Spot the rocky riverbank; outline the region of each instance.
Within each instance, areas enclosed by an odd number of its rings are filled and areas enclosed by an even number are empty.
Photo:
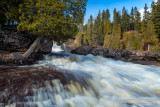
[[[36,39],[38,37],[35,35],[33,35],[29,33],[13,31],[5,30],[0,30],[0,65],[5,64],[12,64],[16,63],[18,65],[27,64],[31,64],[37,60],[40,59],[42,59],[43,54],[50,53],[52,49],[52,45],[53,45],[52,41],[43,37],[44,38],[41,38],[39,46],[36,47],[30,56],[30,57],[24,60],[22,61],[24,62],[19,61],[24,57],[21,55],[23,55]],[[16,61],[17,59],[18,61]]]
[[[147,65],[155,65],[160,66],[160,60],[159,62],[160,56],[160,50],[159,52],[155,52],[141,51],[130,51],[126,50],[114,49],[108,49],[101,47],[93,48],[95,47],[87,46],[82,46],[84,47],[80,47],[72,50],[71,53],[76,54],[84,55],[91,54],[95,55],[95,56],[99,55],[107,58],[112,58],[119,59],[125,61],[129,61],[135,63]]]

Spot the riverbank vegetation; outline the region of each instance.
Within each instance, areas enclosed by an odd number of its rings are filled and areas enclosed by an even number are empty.
[[[10,25],[10,22],[14,22],[15,21],[19,23],[18,30],[21,31],[30,32],[35,35],[43,36],[54,40],[54,41],[62,43],[75,36],[77,32],[78,28],[76,27],[81,23],[82,23],[84,15],[86,10],[86,6],[87,0],[75,0],[73,1],[59,0],[13,0],[4,0],[0,1],[0,15],[2,16],[0,20],[0,25],[6,24]]]
[[[76,46],[75,47],[86,45],[98,47],[113,48],[121,49],[134,50],[155,51],[160,50],[160,0],[156,1],[158,2],[152,2],[151,6],[151,10],[149,10],[147,4],[145,4],[144,10],[144,14],[141,18],[141,15],[136,6],[131,8],[131,12],[128,12],[125,7],[123,7],[122,12],[116,10],[116,8],[114,9],[113,16],[113,21],[110,20],[110,13],[108,9],[106,11],[104,10],[103,10],[102,14],[100,10],[95,20],[91,14],[90,18],[81,31],[84,34],[79,36],[80,32],[78,35],[78,41]]]
[[[40,48],[40,42],[44,37],[54,41],[60,44],[61,44],[69,40],[69,39],[73,39],[76,34],[78,31],[78,26],[82,23],[86,9],[87,0],[37,0],[1,0],[0,3],[0,15],[3,17],[0,17],[0,26],[8,24],[8,25],[12,25],[16,22],[18,24],[17,29],[19,32],[23,32],[31,34],[37,37],[37,38],[27,51],[23,54],[18,54],[18,59],[23,60],[28,58],[35,50],[37,53]],[[17,58],[13,57],[15,58],[10,58],[17,60]]]

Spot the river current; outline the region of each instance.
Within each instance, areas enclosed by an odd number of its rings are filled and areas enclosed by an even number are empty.
[[[116,60],[99,56],[87,55],[87,56],[71,54],[72,53],[64,52],[61,47],[54,44],[52,49],[53,55],[44,55],[44,60],[39,61],[37,64],[31,66],[38,67],[55,68],[60,72],[63,72],[67,78],[72,78],[67,75],[68,71],[73,74],[74,78],[65,85],[61,83],[59,79],[54,79],[51,81],[45,81],[45,86],[38,89],[33,89],[35,93],[33,98],[27,97],[26,107],[30,106],[35,105],[39,107],[160,107],[160,67],[156,66],[149,66],[120,61],[121,60]],[[15,107],[15,105],[13,104],[5,107]],[[24,106],[25,107],[25,103]]]

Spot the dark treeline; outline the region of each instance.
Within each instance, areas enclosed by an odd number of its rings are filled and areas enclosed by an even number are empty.
[[[127,11],[124,6],[121,12],[123,13],[121,13],[115,9],[113,13],[114,17],[113,16],[113,20],[111,23],[110,17],[110,13],[108,9],[106,10],[100,11],[95,19],[94,20],[92,14],[89,19],[88,22],[79,33],[77,46],[87,45],[96,47],[98,46],[102,46],[106,48],[114,48],[132,50],[133,50],[155,51],[160,50],[160,0],[156,1],[158,2],[152,2],[151,7],[151,11],[148,11],[147,3],[146,5],[145,3],[143,19],[142,17],[141,19],[141,15],[136,6],[131,8],[131,12],[127,12]],[[83,36],[81,33],[83,32]]]

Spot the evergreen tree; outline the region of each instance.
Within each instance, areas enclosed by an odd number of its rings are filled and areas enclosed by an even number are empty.
[[[88,24],[85,24],[84,28],[83,37],[82,35],[83,43],[82,45],[88,45],[88,40],[87,39],[88,33],[87,35],[88,31],[87,33],[88,28]]]
[[[86,9],[85,7],[86,7],[87,0],[79,0],[71,1],[51,0],[25,0],[25,2],[21,5],[20,6],[20,10],[19,10],[21,15],[20,20],[20,24],[18,27],[19,30],[24,31],[28,31],[35,35],[44,36],[48,38],[52,39],[57,42],[60,43],[66,42],[68,39],[73,38],[76,34],[78,30],[77,25],[80,25],[78,24],[82,23],[83,19]]]
[[[116,8],[114,11],[114,19],[112,33],[112,40],[113,40],[111,44],[111,48],[116,48],[120,49],[121,47],[120,41],[121,37],[121,27],[120,22],[121,24],[121,18],[120,20],[121,17],[119,13],[119,12],[116,11]]]
[[[122,10],[122,16],[126,11],[125,7],[124,6]]]
[[[108,9],[106,11],[106,19],[110,19],[110,13]]]
[[[97,18],[96,18],[98,26],[100,26],[102,21],[101,19],[102,19],[101,11],[99,9],[99,12]]]
[[[104,43],[103,47],[108,48],[112,48],[112,46],[114,39],[113,41],[113,36],[110,34],[106,34],[105,36]]]
[[[139,33],[140,31],[141,26],[140,28],[141,25],[141,16],[139,11],[138,10],[135,16],[134,29],[138,31]],[[143,29],[142,32],[144,32]]]
[[[83,36],[81,32],[78,32],[77,35],[78,36],[77,45],[75,46],[72,47],[74,48],[81,47],[83,44],[83,37],[81,36]]]
[[[145,20],[143,19],[141,23],[141,29],[140,29],[143,37],[144,36],[145,36],[146,27],[145,26]]]
[[[158,39],[156,33],[155,35],[155,30],[153,24],[154,23],[150,20],[151,21],[148,21],[146,30],[144,39],[145,41],[144,40],[145,44],[149,45],[148,46],[148,49],[146,50],[151,51],[151,45],[156,46],[154,45],[158,45]]]
[[[156,34],[159,36],[160,39],[160,0],[157,1],[157,2],[153,4],[152,9],[152,19],[154,26]]]
[[[4,24],[7,20],[9,25],[11,21],[13,21],[11,22],[15,21],[19,22],[19,15],[20,17],[19,10],[19,5],[23,3],[25,1],[23,0],[1,0],[0,3],[0,17],[1,15],[0,20],[0,24]]]
[[[133,13],[134,15],[135,16],[138,10],[137,7],[134,7]]]
[[[90,47],[93,43],[92,37],[93,39],[92,35],[93,37],[93,16],[91,14],[89,21],[89,35],[88,39],[90,40],[88,40],[89,42]]]
[[[123,7],[122,14],[122,32],[127,31],[128,31],[130,26],[130,22],[129,18],[130,18],[125,8],[126,7]]]
[[[102,18],[100,10],[96,19],[97,31],[96,29],[97,33],[98,39],[97,37],[98,41],[98,45],[102,46],[103,44],[104,37],[103,32],[102,19],[101,21]]]
[[[130,21],[131,25],[131,30],[134,30],[134,11],[133,7],[132,7],[130,15],[130,19],[131,23]]]
[[[144,21],[145,27],[146,27],[148,20],[148,18],[149,14],[148,16],[149,12],[147,11],[148,9],[147,4],[145,2],[144,13],[143,19]]]
[[[114,23],[113,27],[112,36],[112,41],[111,48],[114,48],[121,49],[121,45],[120,41],[121,37],[121,25],[120,24],[116,25]]]
[[[104,10],[103,9],[102,16],[102,23],[104,23],[106,16],[106,14]]]
[[[110,20],[109,19],[107,20],[106,18],[104,26],[104,33],[107,34],[111,34],[112,32],[112,25]]]
[[[98,33],[97,32],[98,28],[97,30],[98,23],[97,25],[97,20],[95,18],[93,26],[93,30],[92,41],[93,41],[92,44],[94,46],[98,46]]]
[[[104,31],[105,35],[104,40],[104,45],[103,46],[107,48],[111,48],[112,38],[112,34],[111,36],[112,31],[112,27],[111,23],[109,19],[107,19],[105,20]]]
[[[122,18],[119,12],[114,9],[114,14],[113,21],[111,24],[110,18],[110,14],[108,8],[105,12],[103,9],[102,15],[100,11],[99,11],[98,15],[94,21],[94,25],[92,22],[93,17],[92,16],[88,22],[88,24],[86,32],[87,38],[85,42],[90,45],[95,46],[102,46],[106,48],[111,48],[122,49],[122,45],[121,40],[122,37],[123,46],[124,44],[123,49],[134,50],[140,50],[145,49],[146,45],[148,45],[148,50],[151,50],[151,46],[153,51],[158,50],[160,50],[159,37],[160,39],[160,32],[159,28],[160,28],[159,8],[160,0],[158,0],[158,3],[152,3],[152,12],[147,11],[148,9],[147,5],[145,3],[143,20],[141,22],[141,15],[137,8],[138,7],[132,7],[130,15],[128,13],[124,6],[122,12]],[[123,34],[122,36],[122,32],[124,32]],[[131,31],[128,30],[133,30]],[[130,31],[128,32],[125,31]]]
[[[104,25],[106,17],[106,13],[103,9],[102,16],[102,26],[101,24],[102,30],[102,35],[104,38]]]
[[[126,32],[122,35],[124,35],[124,43],[125,49],[130,50],[142,50],[142,46],[143,48],[142,43],[142,39],[140,35],[137,31],[133,31],[129,32]]]
[[[103,46],[107,48],[110,48],[111,46],[112,41],[111,43],[112,40],[112,34],[111,36],[112,30],[112,25],[110,19],[110,14],[108,8],[106,11],[106,18],[104,24],[104,45]]]
[[[115,10],[117,9],[114,9],[114,15],[113,24],[117,25],[121,23],[121,17],[120,13]]]

